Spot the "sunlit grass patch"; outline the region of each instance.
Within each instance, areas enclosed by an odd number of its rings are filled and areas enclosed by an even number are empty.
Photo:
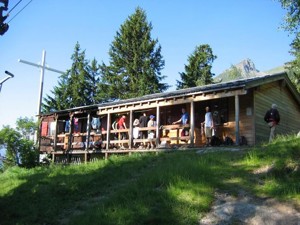
[[[296,137],[283,137],[283,141],[278,138],[273,143],[242,150],[238,152],[222,151],[207,152],[206,154],[198,154],[194,151],[176,151],[171,153],[157,154],[133,154],[129,156],[113,155],[107,160],[100,160],[90,163],[79,165],[55,165],[31,169],[11,168],[0,175],[0,190],[1,223],[6,224],[60,224],[63,220],[65,224],[110,224],[114,225],[139,224],[197,224],[200,217],[209,211],[214,198],[215,192],[223,192],[235,195],[244,190],[253,194],[300,202],[299,172],[300,142]]]

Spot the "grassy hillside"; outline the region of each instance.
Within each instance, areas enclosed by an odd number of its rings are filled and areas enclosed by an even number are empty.
[[[156,155],[152,154],[136,154],[129,156],[113,156],[108,159],[84,165],[56,166],[45,167],[28,170],[20,168],[11,168],[0,175],[0,212],[1,224],[93,224],[170,224],[177,225],[198,224],[199,219],[209,210],[212,203],[215,189],[224,190],[234,194],[241,188],[259,196],[269,196],[284,200],[293,201],[300,205],[299,161],[300,157],[300,139],[295,137],[281,137],[269,145],[262,146],[258,148],[245,148],[241,151],[235,152],[223,151],[204,154],[198,154],[197,150],[181,151]],[[258,170],[267,166],[272,169],[265,173],[253,173]]]

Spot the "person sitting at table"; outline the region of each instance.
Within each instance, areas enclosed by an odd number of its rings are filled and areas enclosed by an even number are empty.
[[[142,128],[147,127],[148,119],[147,115],[144,111],[143,114],[140,116],[139,121],[139,127]],[[147,131],[143,130],[145,131],[140,131],[140,138],[144,140],[146,139],[147,139]],[[145,148],[145,143],[146,145],[145,141],[143,141],[143,145]]]

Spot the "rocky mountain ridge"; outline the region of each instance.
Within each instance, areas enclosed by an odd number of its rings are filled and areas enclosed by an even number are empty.
[[[215,77],[214,76],[214,80],[217,82],[225,82],[231,80],[248,78],[262,76],[274,73],[282,72],[285,70],[283,66],[277,67],[268,71],[263,72],[258,70],[255,65],[253,61],[250,59],[245,59],[235,65],[232,65],[231,67]]]

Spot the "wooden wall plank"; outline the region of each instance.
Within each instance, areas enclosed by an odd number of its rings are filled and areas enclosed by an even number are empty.
[[[281,119],[279,126],[276,127],[275,134],[286,134],[295,133],[299,132],[300,128],[300,107],[298,103],[294,98],[288,88],[279,81],[263,85],[255,90],[254,99],[255,110],[256,112],[255,118],[256,124],[255,131],[257,144],[263,142],[267,142],[269,137],[269,128],[263,118],[267,110],[270,109],[273,103],[277,104]]]

